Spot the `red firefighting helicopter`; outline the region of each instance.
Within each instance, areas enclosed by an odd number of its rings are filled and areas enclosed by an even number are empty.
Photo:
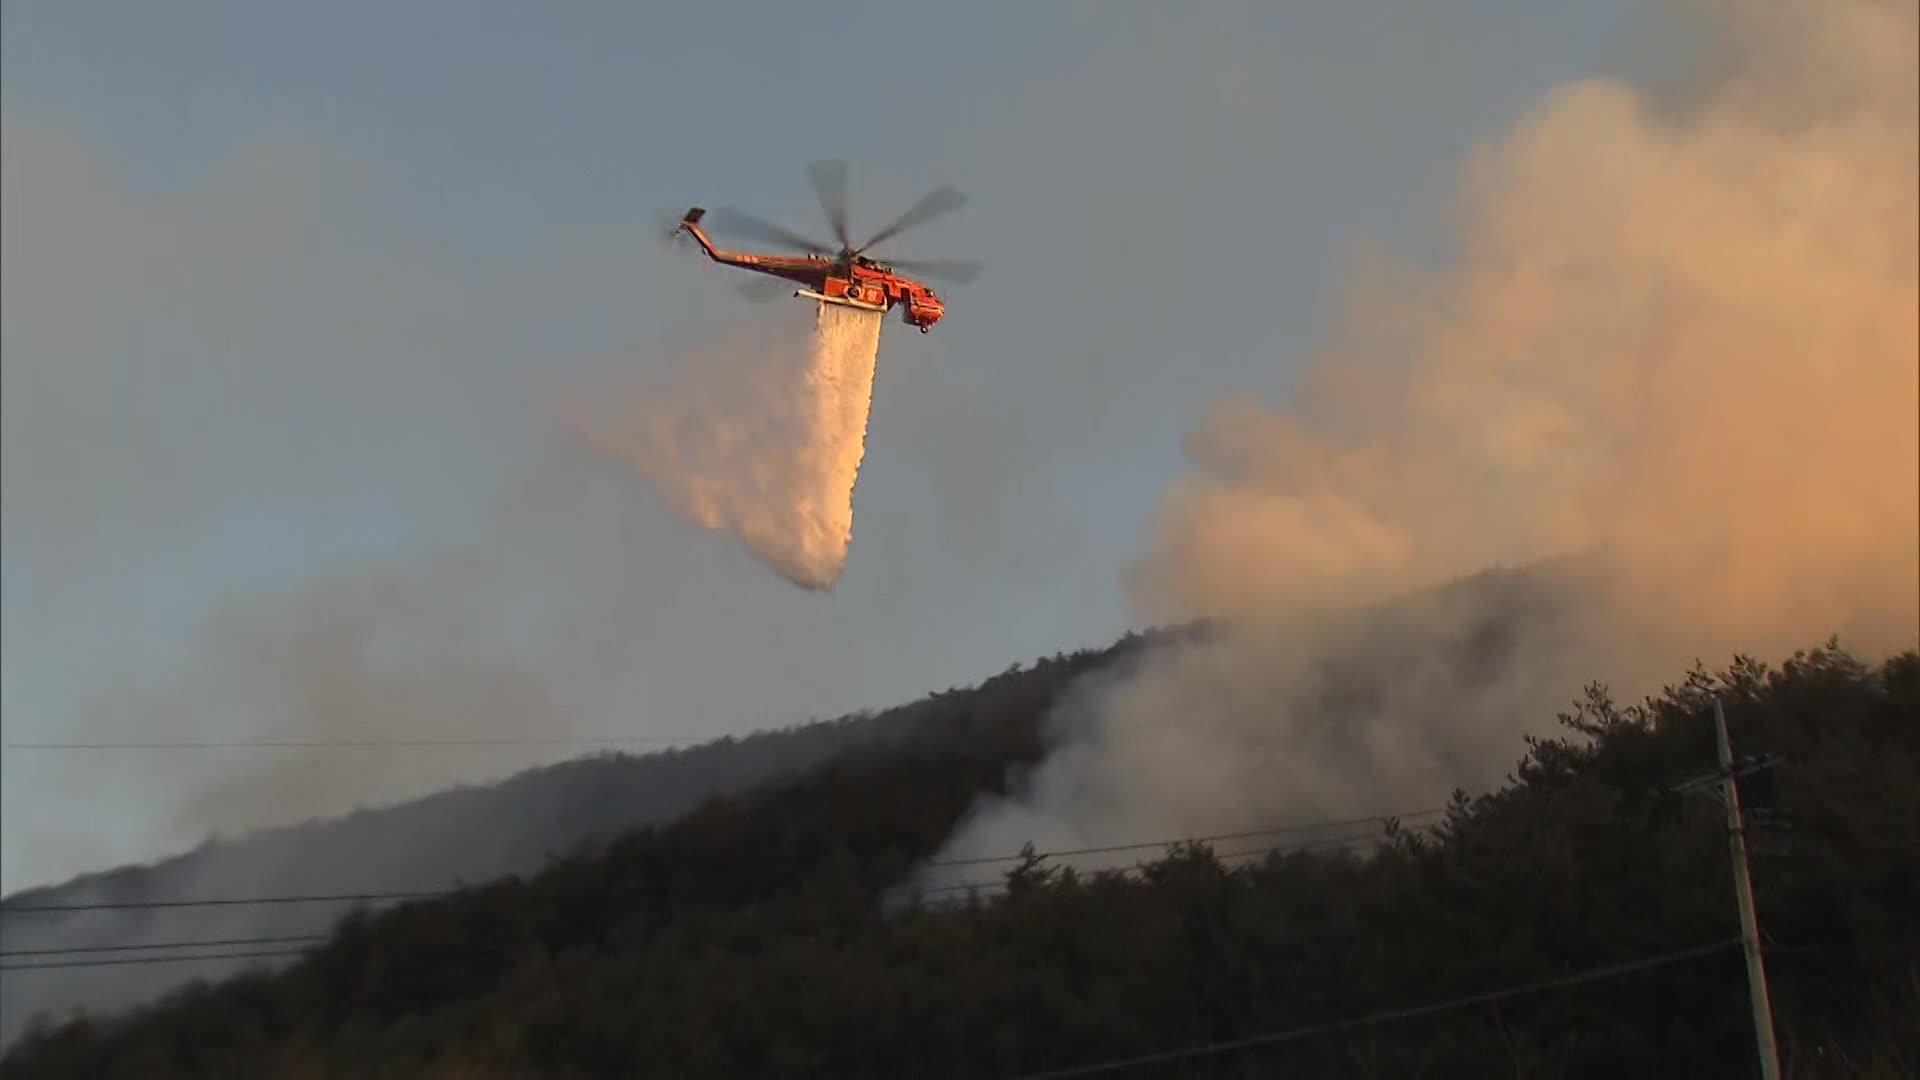
[[[670,237],[691,236],[711,260],[800,284],[793,296],[882,313],[903,302],[903,321],[925,333],[944,316],[944,303],[930,286],[896,271],[901,268],[917,275],[963,283],[972,280],[982,267],[980,263],[948,260],[878,262],[864,254],[882,241],[962,206],[966,198],[950,186],[937,187],[858,248],[851,243],[847,220],[846,162],[839,159],[814,163],[808,170],[810,180],[838,240],[839,250],[736,210],[718,209],[711,216],[701,207],[690,208],[672,229]],[[735,252],[717,247],[702,226],[802,253],[796,256]],[[750,285],[741,290],[756,299],[769,298],[773,293]]]

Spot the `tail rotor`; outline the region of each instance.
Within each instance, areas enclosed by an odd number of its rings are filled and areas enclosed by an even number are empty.
[[[693,248],[694,242],[683,227],[682,213],[663,209],[656,212],[650,231],[659,243],[672,250],[687,251]]]

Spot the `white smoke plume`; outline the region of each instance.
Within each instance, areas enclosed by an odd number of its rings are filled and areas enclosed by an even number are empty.
[[[1653,93],[1614,79],[1558,87],[1500,139],[1474,150],[1459,181],[1455,254],[1436,272],[1368,265],[1346,291],[1337,324],[1284,409],[1230,400],[1206,415],[1187,442],[1194,469],[1165,498],[1156,549],[1134,569],[1134,594],[1145,619],[1227,618],[1231,631],[1154,657],[1134,674],[1085,689],[1054,718],[1056,750],[1011,795],[978,804],[937,859],[1213,833],[1434,804],[1454,786],[1490,786],[1591,679],[1631,701],[1699,659],[1717,665],[1739,650],[1772,660],[1832,635],[1867,656],[1914,647],[1920,627],[1920,282],[1916,81],[1920,20],[1912,0],[1695,4],[1711,47],[1690,79]],[[1495,567],[1530,567],[1370,615],[1366,607]]]
[[[759,559],[795,585],[818,591],[832,590],[842,575],[852,537],[854,489],[864,455],[881,322],[881,314],[818,302],[810,336],[762,327],[680,357],[688,383],[661,394],[613,392],[574,409],[574,425],[597,450],[635,466],[685,517],[706,528],[731,532]]]

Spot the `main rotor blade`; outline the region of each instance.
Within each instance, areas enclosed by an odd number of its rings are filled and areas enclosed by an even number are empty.
[[[983,269],[983,263],[967,260],[887,260],[887,264],[895,269],[936,280],[946,280],[964,284],[973,280]]]
[[[702,223],[710,231],[783,247],[809,254],[832,252],[834,248],[744,212],[731,208],[718,208],[708,213]]]
[[[843,159],[830,159],[813,163],[808,168],[809,179],[843,250],[850,245],[847,199],[847,162]]]
[[[906,229],[926,222],[962,206],[966,201],[966,197],[950,186],[943,185],[920,199],[891,224],[881,230],[858,250],[863,252]]]

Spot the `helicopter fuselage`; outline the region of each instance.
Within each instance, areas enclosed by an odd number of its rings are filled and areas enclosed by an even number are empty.
[[[705,210],[695,207],[682,218],[679,229],[693,237],[710,259],[717,263],[786,279],[803,287],[794,294],[827,303],[885,313],[897,305],[903,305],[902,321],[926,332],[944,316],[944,305],[933,289],[916,280],[896,273],[884,264],[863,257],[785,256],[723,250],[711,241],[698,224]]]

